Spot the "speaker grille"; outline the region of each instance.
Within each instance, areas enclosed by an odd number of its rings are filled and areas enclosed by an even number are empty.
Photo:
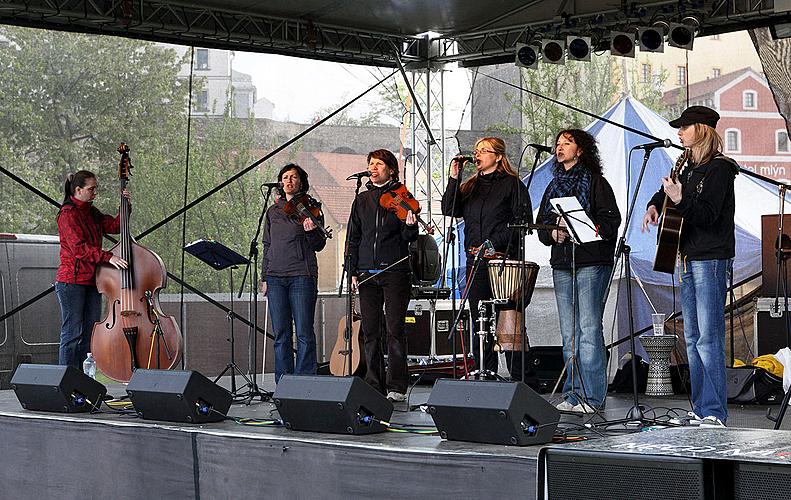
[[[577,500],[583,498],[591,500],[631,500],[635,498],[646,500],[666,500],[670,498],[704,499],[703,464],[702,460],[690,458],[597,452],[574,450],[546,449],[545,477],[547,498],[555,500]]]
[[[791,467],[775,465],[751,464],[737,464],[735,474],[734,496],[735,500],[762,498],[787,498],[788,493],[791,489]]]

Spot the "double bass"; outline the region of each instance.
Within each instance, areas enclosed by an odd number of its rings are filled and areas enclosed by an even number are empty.
[[[91,351],[96,361],[97,368],[110,378],[122,382],[128,382],[136,368],[171,369],[181,360],[183,345],[182,336],[174,317],[163,314],[159,302],[158,292],[167,285],[167,275],[161,258],[149,249],[137,243],[131,235],[130,220],[131,206],[128,199],[122,195],[120,199],[120,241],[109,251],[129,263],[127,269],[118,269],[108,264],[102,264],[97,267],[96,278],[97,289],[107,298],[107,317],[94,325],[91,343]],[[119,176],[121,192],[127,187],[132,166],[127,145],[122,142],[118,149],[121,156],[119,164]]]

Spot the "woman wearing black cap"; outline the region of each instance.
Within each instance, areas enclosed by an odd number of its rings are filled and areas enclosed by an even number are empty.
[[[732,160],[722,155],[722,140],[715,129],[719,116],[715,110],[701,106],[692,106],[684,111],[679,118],[670,122],[671,126],[679,128],[678,135],[682,145],[688,150],[688,161],[679,173],[677,182],[669,177],[662,178],[663,186],[648,203],[642,226],[644,232],[652,225],[657,225],[665,196],[674,204],[683,217],[683,222],[679,247],[680,263],[681,300],[692,390],[692,410],[689,423],[704,425],[724,426],[727,418],[727,395],[724,342],[725,330],[724,312],[727,289],[727,277],[730,273],[735,252],[734,218],[735,206],[734,181],[740,167]]]

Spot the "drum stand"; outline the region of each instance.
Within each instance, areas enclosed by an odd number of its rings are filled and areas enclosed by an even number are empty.
[[[494,336],[496,328],[496,305],[506,304],[507,300],[499,299],[492,299],[490,300],[483,300],[479,301],[478,314],[478,328],[477,334],[479,342],[479,350],[481,362],[479,368],[469,373],[468,379],[483,380],[495,380],[504,381],[505,379],[493,372],[484,368],[483,356],[487,333]],[[488,305],[490,309],[490,314],[487,318],[486,309]],[[488,320],[489,326],[487,331],[486,324]]]

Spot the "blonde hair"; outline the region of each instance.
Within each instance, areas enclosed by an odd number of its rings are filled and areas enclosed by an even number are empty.
[[[517,173],[511,165],[506,155],[506,147],[505,143],[502,139],[495,137],[484,137],[476,141],[475,148],[477,149],[481,143],[486,143],[494,152],[500,156],[500,160],[497,162],[496,171],[500,171],[512,176],[517,177]],[[461,192],[464,197],[473,191],[480,175],[480,170],[476,174],[461,185]]]
[[[693,127],[695,134],[694,142],[690,146],[693,161],[697,166],[708,162],[715,156],[722,151],[723,145],[722,139],[714,128],[708,125],[696,123],[691,125]]]

